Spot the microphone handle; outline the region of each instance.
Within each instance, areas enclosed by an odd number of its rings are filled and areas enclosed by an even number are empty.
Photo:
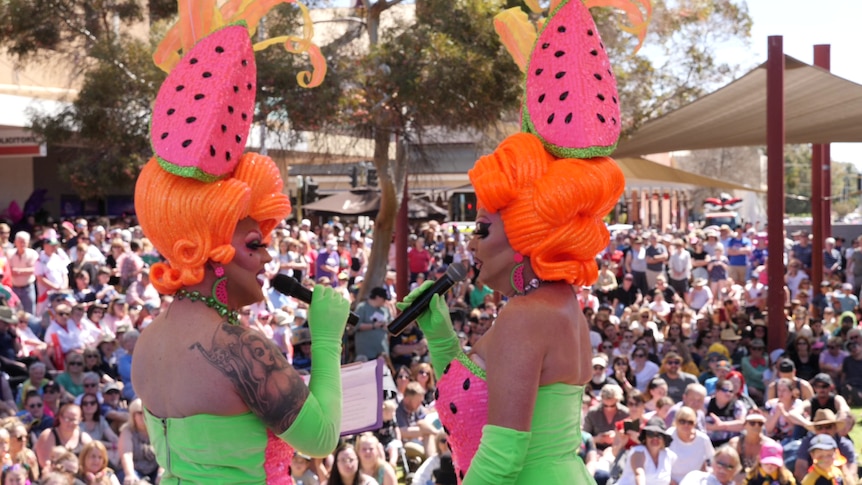
[[[296,279],[287,276],[277,275],[284,283],[272,286],[278,291],[288,296],[291,296],[310,305],[313,297],[313,291],[300,284]],[[357,325],[359,322],[359,317],[354,312],[350,312],[348,316],[347,323],[353,325]]]
[[[395,336],[399,335],[429,307],[430,301],[435,294],[443,294],[451,288],[455,283],[447,274],[440,278],[426,291],[421,294],[417,299],[389,324],[388,329],[390,333]]]

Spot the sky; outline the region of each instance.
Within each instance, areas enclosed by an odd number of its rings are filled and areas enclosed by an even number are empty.
[[[862,0],[746,0],[753,23],[750,47],[747,51],[735,47],[716,51],[720,58],[736,62],[742,66],[753,67],[767,60],[767,38],[772,35],[782,35],[785,54],[812,65],[814,44],[830,44],[831,73],[862,85],[862,44],[860,40],[860,21],[862,17]],[[836,143],[831,145],[832,160],[852,163],[862,171],[862,143]]]

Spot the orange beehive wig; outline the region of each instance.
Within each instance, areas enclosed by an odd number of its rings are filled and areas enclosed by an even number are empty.
[[[291,210],[288,196],[282,193],[283,183],[278,169],[270,158],[254,153],[246,153],[241,158],[232,175],[216,182],[207,183],[191,178],[174,175],[162,169],[156,158],[151,159],[144,167],[137,181],[135,193],[135,205],[141,228],[167,262],[153,264],[150,275],[153,285],[161,294],[172,294],[182,287],[199,283],[204,278],[204,265],[210,260],[224,265],[233,259],[235,251],[231,242],[237,223],[248,216],[259,222],[263,236],[268,237],[279,221],[287,217]]]
[[[478,207],[501,215],[507,236],[513,249],[530,258],[532,268],[540,279],[548,281],[562,281],[579,285],[593,284],[597,278],[596,256],[609,242],[609,233],[602,219],[616,204],[625,186],[624,176],[614,161],[606,156],[587,159],[559,159],[547,152],[539,139],[532,134],[519,133],[506,138],[492,154],[480,158],[469,172],[478,200]]]

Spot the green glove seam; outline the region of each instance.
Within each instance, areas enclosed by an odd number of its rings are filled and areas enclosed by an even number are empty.
[[[479,485],[483,484],[496,485],[502,485],[514,483],[523,467],[526,460],[526,453],[531,440],[531,432],[512,429],[488,424],[483,427],[482,440],[461,485]]]

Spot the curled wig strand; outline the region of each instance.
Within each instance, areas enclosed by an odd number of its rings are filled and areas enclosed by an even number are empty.
[[[546,151],[537,137],[527,133],[518,133],[505,139],[492,154],[479,159],[469,173],[478,201],[478,206],[492,213],[500,213],[512,249],[530,257],[532,268],[539,278],[550,281],[562,281],[579,285],[594,284],[598,273],[595,257],[608,244],[609,234],[602,219],[615,205],[624,189],[625,182],[622,172],[612,159],[605,157],[586,159],[558,159]]]
[[[278,169],[270,158],[254,153],[247,153],[242,156],[232,176],[214,183],[205,183],[189,178],[173,175],[162,169],[155,158],[148,161],[138,179],[135,192],[135,209],[143,231],[167,262],[153,264],[150,275],[153,285],[161,294],[172,294],[182,287],[196,284],[203,280],[205,263],[210,260],[226,265],[233,259],[235,252],[231,242],[237,223],[248,216],[258,222],[266,238],[280,221],[288,216],[291,210],[288,196],[282,193],[283,183]]]

